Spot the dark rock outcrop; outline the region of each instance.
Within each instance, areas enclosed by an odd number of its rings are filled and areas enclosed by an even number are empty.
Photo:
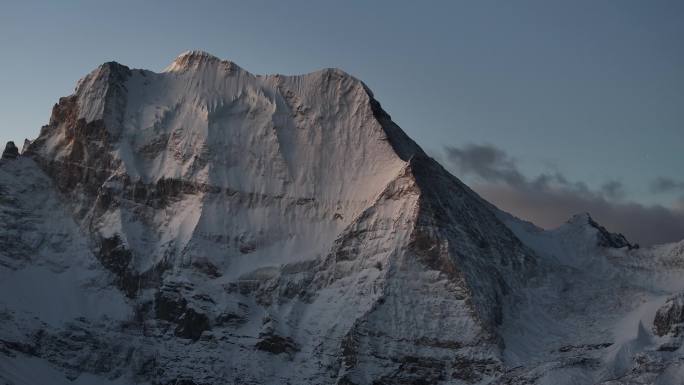
[[[396,358],[394,363],[398,364],[398,368],[393,372],[378,379],[373,382],[374,385],[388,385],[392,384],[413,385],[426,385],[438,383],[446,380],[446,364],[440,360],[429,357],[407,355]]]
[[[14,142],[13,141],[9,141],[6,145],[4,150],[2,154],[2,159],[16,159],[19,155],[19,151]]]
[[[669,298],[663,306],[659,308],[655,315],[653,329],[657,335],[662,336],[671,333],[676,336],[678,336],[684,333],[684,293]]]
[[[598,246],[608,248],[621,248],[625,247],[630,250],[639,248],[639,245],[630,243],[623,234],[619,233],[613,233],[609,232],[606,228],[597,223],[589,214],[586,214],[588,220],[588,224],[598,230],[597,238],[598,236]]]
[[[180,294],[171,290],[162,290],[156,294],[155,303],[155,308],[156,318],[162,320],[171,322],[176,324],[174,331],[174,335],[183,338],[198,340],[203,332],[210,329],[210,325],[208,317],[204,314],[189,306],[187,300]]]
[[[291,354],[299,351],[297,344],[289,337],[283,337],[273,333],[268,333],[260,336],[260,340],[255,345],[256,349],[269,352],[275,354],[279,354],[284,353]]]

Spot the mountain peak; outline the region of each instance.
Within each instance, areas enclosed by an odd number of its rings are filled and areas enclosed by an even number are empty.
[[[587,212],[582,212],[584,213],[580,213],[572,215],[567,221],[568,224],[583,225],[591,224],[593,222],[595,223],[593,219],[589,213]]]
[[[587,213],[578,214],[551,234],[506,216],[439,165],[395,124],[362,81],[336,68],[300,75],[255,75],[203,51],[188,51],[176,58],[165,74],[129,68],[114,62],[105,63],[83,78],[74,94],[60,98],[38,138],[25,144],[22,152],[9,142],[0,166],[0,383],[72,383],[63,376],[86,378],[89,383],[148,383],[369,384],[563,382],[570,373],[595,384],[608,374],[631,383],[643,383],[657,375],[653,362],[668,375],[682,357],[679,339],[649,341],[657,306],[667,329],[679,327],[679,316],[662,299],[679,293],[684,243],[638,252],[622,235],[609,233]]]
[[[588,212],[574,214],[567,222],[567,224],[577,226],[593,228],[597,233],[598,245],[602,247],[615,248],[620,248],[627,247],[629,250],[639,248],[639,245],[630,243],[623,234],[610,232],[604,227],[594,220]]]
[[[201,50],[189,50],[184,52],[177,56],[176,60],[183,58],[190,57],[199,58],[203,58],[215,60],[220,60],[219,58],[205,51]]]
[[[233,62],[221,59],[205,51],[199,50],[190,50],[182,53],[176,57],[173,61],[163,72],[181,72],[190,69],[196,69],[205,65],[212,65],[225,64],[229,66],[235,66]]]

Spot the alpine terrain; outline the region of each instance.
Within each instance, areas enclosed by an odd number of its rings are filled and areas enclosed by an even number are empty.
[[[153,384],[168,385],[245,384],[641,384],[684,385],[684,242],[643,249],[596,223],[588,214],[576,215],[560,228],[548,232],[514,217],[489,204],[433,160],[394,123],[364,83],[338,69],[327,69],[301,76],[253,75],[235,64],[196,50],[179,55],[161,74],[107,62],[80,80],[73,95],[61,98],[39,136],[21,149],[9,142],[0,162],[0,384]]]

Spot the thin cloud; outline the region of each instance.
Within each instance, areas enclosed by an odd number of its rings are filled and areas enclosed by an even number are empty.
[[[684,181],[677,181],[671,178],[663,177],[658,177],[652,181],[651,186],[651,191],[655,193],[665,193],[679,191],[684,191]]]
[[[463,148],[451,147],[446,147],[446,153],[447,159],[458,167],[462,172],[475,174],[486,180],[494,182],[504,182],[513,185],[525,184],[525,178],[518,170],[514,160],[509,157],[505,152],[495,147],[487,145],[469,145]]]
[[[603,184],[601,187],[601,190],[605,196],[615,199],[622,199],[624,196],[624,187],[622,183],[618,181],[613,180]]]
[[[475,176],[477,181],[471,186],[482,196],[508,212],[531,221],[545,228],[553,228],[564,222],[572,215],[581,212],[590,212],[593,217],[602,224],[613,231],[623,233],[631,240],[646,245],[678,241],[684,238],[684,210],[676,208],[667,208],[659,205],[647,206],[632,202],[623,202],[624,188],[621,182],[613,180],[607,182],[598,189],[591,189],[585,183],[570,181],[561,173],[545,173],[533,178],[526,177],[520,171],[515,160],[499,148],[489,145],[468,145],[461,148],[451,146],[445,148],[447,164],[459,175]],[[684,207],[684,199],[680,204]]]

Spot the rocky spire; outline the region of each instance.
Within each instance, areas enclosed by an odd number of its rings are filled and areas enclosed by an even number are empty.
[[[16,159],[19,155],[19,151],[14,142],[13,141],[9,141],[6,145],[4,150],[2,154],[2,159]]]

